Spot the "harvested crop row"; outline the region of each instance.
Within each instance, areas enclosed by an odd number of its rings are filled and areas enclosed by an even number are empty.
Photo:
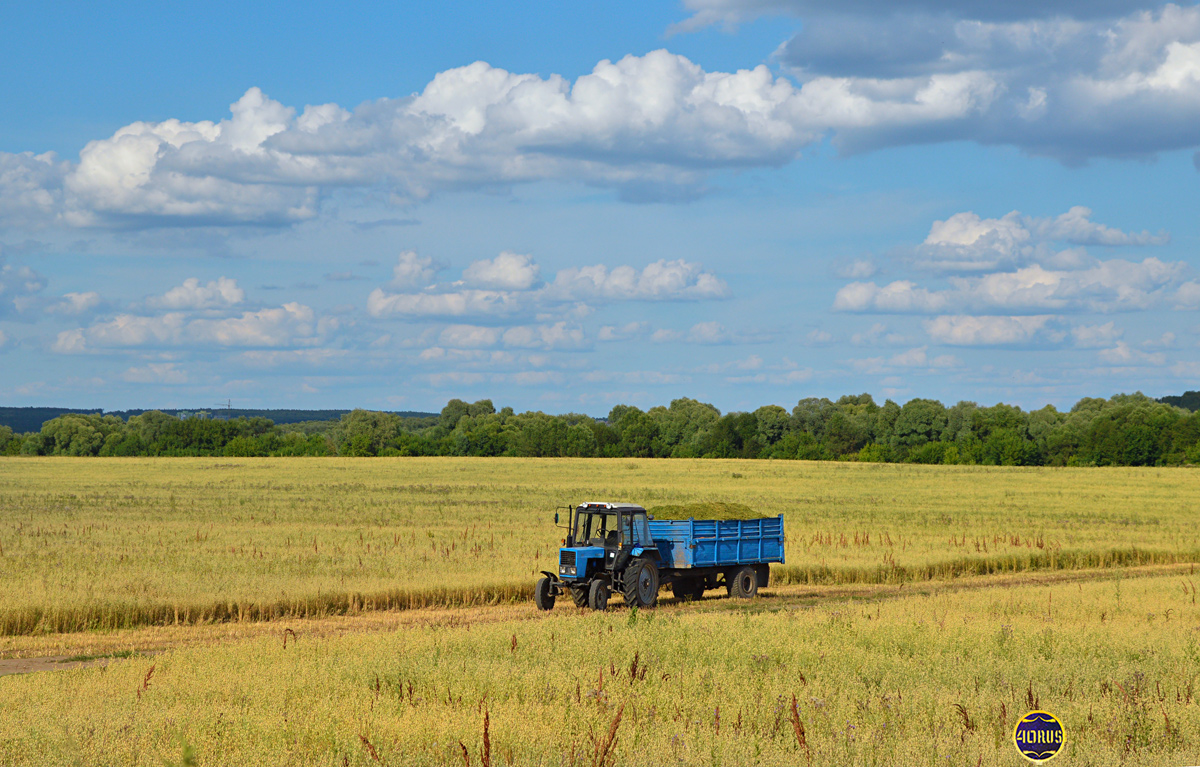
[[[695,764],[1016,764],[1011,728],[1028,709],[1053,711],[1069,734],[1063,756],[1067,764],[1116,765],[1193,764],[1200,753],[1200,684],[1195,680],[1197,608],[1188,578],[1168,577],[979,590],[772,610],[762,603],[717,609],[598,613],[572,608],[496,622],[414,622],[392,631],[326,639],[275,635],[211,646],[188,648],[91,669],[4,679],[7,704],[0,709],[0,762],[10,765],[178,763],[188,750],[199,764],[463,765],[465,749],[472,763],[580,765]]]
[[[17,634],[174,623],[272,619],[429,605],[478,604],[528,599],[537,572],[555,561],[562,532],[551,525],[554,507],[595,498],[629,499],[650,507],[748,509],[763,515],[785,514],[788,560],[774,575],[782,583],[888,583],[1000,572],[1197,561],[1200,544],[1192,509],[1200,475],[1184,469],[1028,469],[750,461],[511,459],[8,459],[0,464],[0,634]]]

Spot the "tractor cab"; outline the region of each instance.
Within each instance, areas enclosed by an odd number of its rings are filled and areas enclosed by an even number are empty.
[[[560,550],[559,577],[565,580],[587,580],[603,571],[611,571],[629,557],[641,555],[642,550],[656,548],[650,536],[647,511],[639,506],[598,503],[587,503],[569,511],[573,517],[569,522],[569,532],[565,547]]]

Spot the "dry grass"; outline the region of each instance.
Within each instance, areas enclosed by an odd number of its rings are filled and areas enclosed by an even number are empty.
[[[884,599],[846,600],[803,607],[784,599],[740,603],[718,600],[648,612],[559,609],[544,615],[527,606],[465,611],[472,614],[509,613],[499,621],[405,623],[393,631],[314,637],[301,632],[294,643],[269,634],[213,646],[193,646],[99,668],[1,679],[5,703],[0,709],[0,763],[15,765],[88,764],[160,765],[193,748],[197,764],[444,765],[480,764],[484,755],[493,765],[692,764],[741,765],[1018,764],[1010,733],[1017,718],[1034,706],[1054,712],[1069,733],[1062,764],[1111,765],[1195,764],[1200,760],[1200,706],[1197,702],[1200,616],[1186,575],[938,591]]]
[[[986,574],[1195,561],[1200,558],[1200,536],[1192,520],[1198,473],[1179,469],[1020,469],[751,461],[508,459],[6,459],[0,462],[0,636],[114,629],[140,626],[289,619],[403,608],[504,603],[528,599],[537,572],[553,561],[562,533],[550,524],[554,507],[589,499],[628,500],[650,507],[703,503],[740,504],[766,516],[785,513],[789,563],[772,571],[781,583],[818,584],[896,583]]]

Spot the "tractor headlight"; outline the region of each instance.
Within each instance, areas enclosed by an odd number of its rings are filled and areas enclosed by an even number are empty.
[[[560,575],[568,575],[572,576],[576,575],[576,567],[572,566],[560,566]]]

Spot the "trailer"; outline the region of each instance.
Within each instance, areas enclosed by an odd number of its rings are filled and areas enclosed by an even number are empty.
[[[782,516],[744,520],[652,520],[645,509],[638,505],[590,502],[567,508],[567,537],[560,551],[558,572],[543,571],[535,590],[535,601],[540,609],[552,610],[557,596],[569,594],[577,606],[604,610],[613,591],[623,594],[626,604],[643,608],[655,607],[659,588],[669,585],[677,598],[684,600],[700,599],[706,590],[723,587],[732,597],[753,598],[759,589],[769,584],[769,564],[785,562],[785,542]]]

